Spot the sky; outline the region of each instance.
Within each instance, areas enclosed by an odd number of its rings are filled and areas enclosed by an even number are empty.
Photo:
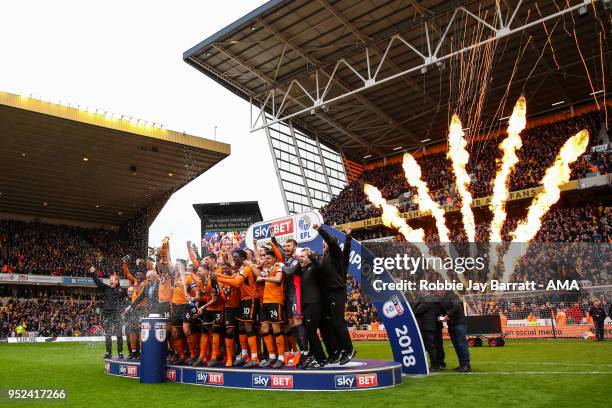
[[[249,104],[182,61],[182,53],[217,31],[261,5],[266,0],[226,0],[222,2],[185,0],[173,1],[143,0],[92,2],[72,0],[0,1],[0,90],[34,95],[65,103],[79,104],[164,124],[169,129],[213,139],[216,125],[217,140],[231,144],[232,152],[230,156],[174,194],[151,226],[149,233],[149,244],[157,246],[164,236],[170,234],[174,256],[186,256],[185,241],[199,242],[201,223],[191,204],[197,203],[257,200],[265,220],[283,216],[285,212],[271,156],[264,132],[249,133]],[[226,188],[235,180],[252,178],[255,173],[258,179],[268,181],[264,190],[260,183],[242,183],[240,188]]]

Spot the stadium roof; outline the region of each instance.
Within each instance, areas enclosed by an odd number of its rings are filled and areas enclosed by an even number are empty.
[[[174,192],[230,154],[230,146],[223,143],[130,121],[101,113],[95,113],[0,91],[0,208],[0,212],[118,226],[151,208],[156,213]]]
[[[529,115],[537,115],[553,110],[567,110],[603,94],[603,79],[612,76],[602,72],[601,67],[609,71],[611,53],[603,33],[610,33],[609,11],[600,3],[581,0],[528,2],[516,0],[422,0],[271,0],[183,53],[185,61],[241,97],[252,102],[251,129],[256,130],[283,120],[293,120],[296,126],[338,148],[353,158],[376,158],[446,140],[447,129],[451,112],[457,110],[472,134],[501,126],[521,92],[527,95]],[[258,113],[262,105],[268,114],[267,124]]]

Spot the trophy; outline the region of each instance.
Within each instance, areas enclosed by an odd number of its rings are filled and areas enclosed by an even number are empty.
[[[163,239],[161,248],[160,248],[158,253],[159,255],[160,262],[164,263],[168,263],[170,259],[169,239],[170,239],[168,236]]]

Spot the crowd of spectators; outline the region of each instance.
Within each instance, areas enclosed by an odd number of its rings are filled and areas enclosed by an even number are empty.
[[[545,171],[553,162],[561,146],[568,138],[582,129],[588,129],[591,136],[589,148],[607,141],[607,137],[600,138],[601,120],[599,112],[591,112],[573,118],[527,129],[520,134],[524,145],[518,152],[519,161],[510,177],[510,191],[516,191],[538,186]],[[348,184],[339,195],[331,200],[321,211],[327,224],[334,225],[379,216],[381,211],[370,205],[363,191],[363,184],[368,183],[378,187],[386,199],[400,198],[400,210],[405,211],[417,209],[413,198],[415,191],[407,184],[401,164],[393,163],[385,166],[365,171],[359,179]],[[497,161],[502,157],[498,146],[505,134],[485,140],[475,141],[468,146],[470,157],[467,169],[471,177],[470,190],[474,198],[491,196]],[[451,164],[445,153],[436,153],[421,156],[417,159],[423,174],[423,179],[427,184],[433,198],[441,204],[457,204],[458,200],[454,191],[454,176]],[[612,172],[612,153],[607,151],[595,152],[588,151],[572,167],[572,179],[583,178],[590,174],[604,174]]]
[[[95,300],[85,300],[73,298],[54,299],[53,296],[45,296],[41,291],[39,296],[24,298],[8,298],[0,307],[0,337],[35,335],[46,337],[64,336],[68,337],[100,335],[103,331]]]
[[[464,297],[467,315],[499,315],[508,320],[518,320],[555,319],[557,325],[592,323],[588,313],[595,300],[599,300],[606,312],[612,304],[612,291],[603,289],[598,291],[588,290],[565,292],[541,292],[537,294],[521,295],[504,294],[500,295],[491,293],[483,296],[479,295]]]
[[[541,229],[530,244],[512,244],[513,254],[520,247],[525,255],[520,258],[515,267],[512,280],[518,282],[531,280],[546,284],[550,279],[571,280],[587,280],[594,285],[605,285],[612,284],[612,256],[609,248],[612,241],[612,207],[595,201],[588,204],[555,206],[544,217]],[[476,212],[476,248],[485,260],[486,268],[482,271],[466,272],[466,277],[479,280],[501,277],[502,270],[489,269],[489,249],[488,244],[490,212]],[[418,257],[420,254],[415,247],[397,235],[391,239],[361,242],[378,257],[393,257],[397,254],[407,254]],[[451,241],[457,243],[467,241],[462,225],[460,215],[447,218]],[[428,244],[432,255],[440,254],[440,247],[435,243],[438,239],[433,222],[421,220],[419,226],[425,229]],[[502,231],[504,238],[510,240],[509,233],[525,215],[525,209],[510,214]],[[373,231],[380,236],[392,236],[397,233],[385,226]],[[399,273],[396,279],[420,279],[425,276],[408,276]],[[507,244],[504,248],[504,254],[508,249]],[[445,252],[438,256],[446,257]]]
[[[135,255],[134,250],[127,239],[123,238],[121,234],[114,230],[85,228],[65,225],[46,224],[37,222],[27,222],[11,220],[0,220],[0,272],[31,274],[85,276],[87,267],[87,262],[98,265],[100,269],[108,273],[121,270],[121,257],[125,255]]]
[[[369,298],[357,282],[353,278],[349,276],[347,280],[347,299],[345,316],[348,326],[356,328],[366,327],[378,322],[379,320],[376,310]]]

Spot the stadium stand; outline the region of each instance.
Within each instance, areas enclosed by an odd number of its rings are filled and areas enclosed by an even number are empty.
[[[39,336],[48,337],[63,336],[67,337],[90,336],[102,334],[103,332],[95,300],[84,300],[73,294],[66,296],[56,297],[46,292],[41,292],[33,296],[22,292],[23,297],[7,298],[2,302],[3,306],[0,309],[0,337],[16,336],[18,333],[16,329],[20,324],[24,329],[23,336]]]
[[[552,164],[561,145],[579,129],[587,128],[592,136],[590,146],[598,146],[609,137],[601,132],[601,115],[597,112],[590,112],[579,116],[533,127],[522,132],[523,147],[518,152],[519,162],[511,176],[510,191],[516,191],[537,186],[543,175],[546,168]],[[348,184],[339,195],[330,201],[321,211],[327,223],[331,225],[380,216],[380,211],[369,204],[363,192],[363,184],[368,183],[379,187],[384,197],[388,199],[401,198],[399,207],[401,211],[408,211],[417,208],[411,198],[414,191],[408,185],[405,179],[401,163],[392,163],[384,166],[366,170],[359,179]],[[495,175],[496,160],[502,156],[498,146],[503,135],[488,140],[470,145],[471,153],[467,171],[472,175],[471,192],[475,198],[490,196],[492,192],[492,181]],[[423,179],[427,183],[433,198],[442,205],[456,203],[456,197],[453,190],[453,171],[444,153],[418,155],[417,160],[423,172]],[[591,174],[606,174],[612,171],[612,154],[608,152],[593,152],[588,159],[584,156],[572,166],[572,179],[579,179]]]
[[[134,256],[139,255],[137,249],[131,246],[128,238],[117,231],[105,229],[90,229],[66,225],[45,224],[38,222],[27,222],[11,220],[0,221],[0,271],[8,273],[35,274],[61,276],[86,276],[86,261],[93,263],[103,262],[103,268],[104,276],[121,270],[121,256],[128,255]]]
[[[0,92],[0,198],[0,262],[1,336],[16,334],[17,325],[25,325],[26,333],[44,336],[81,336],[99,332],[93,281],[85,276],[86,264],[95,265],[102,279],[114,272],[121,272],[121,257],[128,255],[133,259],[146,257],[149,226],[172,194],[230,154],[230,146],[224,143],[173,131],[144,120],[73,105],[67,106],[42,100],[31,96]]]

